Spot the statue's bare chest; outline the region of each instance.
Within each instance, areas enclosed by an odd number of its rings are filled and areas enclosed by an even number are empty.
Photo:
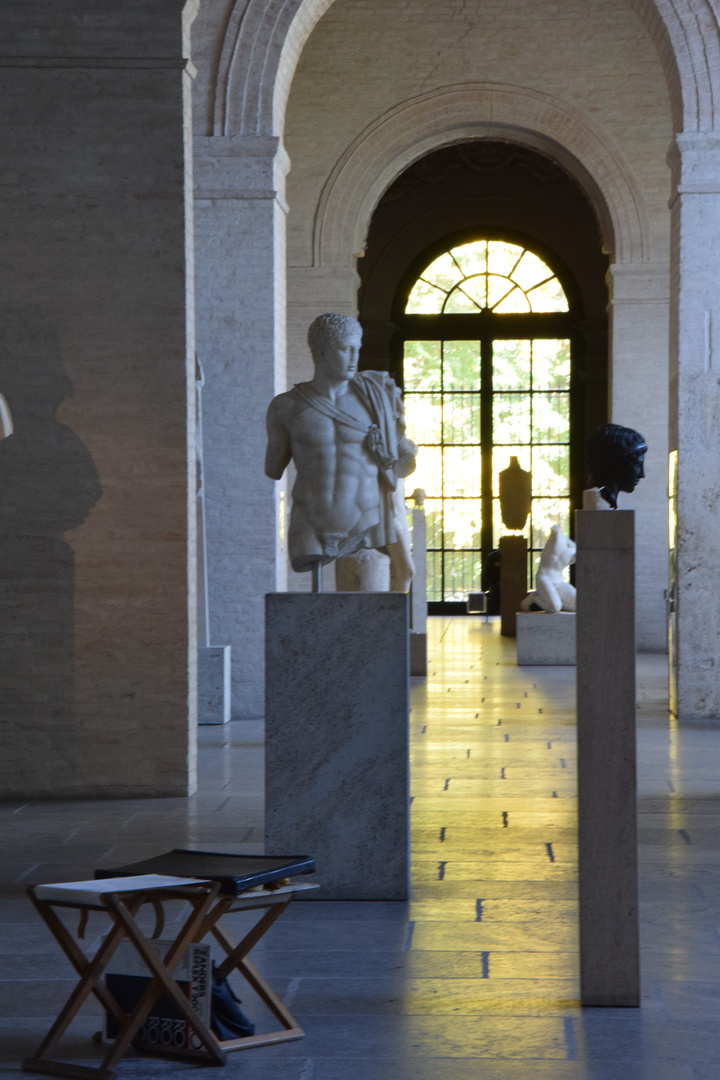
[[[343,445],[362,444],[368,430],[373,422],[371,416],[353,392],[349,391],[334,401],[329,409],[324,409],[322,400],[318,403],[319,407],[306,403],[297,419],[295,427],[295,435],[307,443]],[[344,423],[344,417],[348,418],[352,423]]]

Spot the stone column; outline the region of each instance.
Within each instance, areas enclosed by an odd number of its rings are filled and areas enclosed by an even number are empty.
[[[667,508],[668,400],[666,358],[668,354],[669,314],[669,268],[662,264],[614,264],[609,270],[611,356],[610,393],[610,421],[640,430],[648,442],[649,450],[645,460],[645,477],[632,495],[621,494],[619,508],[636,510],[636,630],[638,651],[665,651],[666,639],[664,592],[668,577]]]
[[[13,412],[14,434],[0,442],[0,712],[0,791],[4,797],[184,795],[195,787],[194,376],[192,365],[192,232],[186,225],[190,154],[184,153],[189,121],[189,80],[186,32],[196,6],[175,0],[123,5],[110,0],[42,1],[0,5],[0,124],[3,152],[3,242],[0,251],[0,389]]]
[[[233,717],[259,716],[263,711],[264,675],[264,595],[285,587],[284,519],[284,487],[264,477],[265,415],[271,397],[285,389],[285,218],[284,181],[290,163],[277,138],[248,136],[195,137],[195,178],[197,350],[206,377],[203,393],[210,638],[215,645],[232,645]]]
[[[670,449],[678,450],[677,507],[678,534],[677,555],[677,598],[678,714],[680,720],[720,720],[720,605],[716,596],[720,554],[720,338],[720,137],[716,134],[678,134],[668,156],[673,175],[672,224],[670,420]]]

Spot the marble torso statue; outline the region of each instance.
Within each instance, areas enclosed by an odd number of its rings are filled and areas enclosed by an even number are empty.
[[[312,323],[308,337],[315,366],[314,378],[273,399],[267,414],[268,443],[265,474],[279,480],[292,457],[298,471],[293,490],[288,540],[292,569],[302,572],[364,548],[386,549],[392,558],[392,546],[399,542],[392,497],[399,480],[414,471],[416,448],[405,436],[404,412],[400,392],[393,380],[384,372],[356,372],[362,330],[356,320],[337,315],[322,315]]]
[[[562,533],[559,525],[555,524],[551,528],[549,536],[540,558],[536,579],[536,588],[520,603],[520,610],[529,612],[534,604],[547,612],[556,614],[562,611],[574,612],[576,608],[576,591],[574,586],[563,579],[563,569],[575,562],[576,544]]]

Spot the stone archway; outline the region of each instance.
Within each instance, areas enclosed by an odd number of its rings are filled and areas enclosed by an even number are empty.
[[[549,95],[519,87],[468,83],[443,89],[403,103],[380,118],[353,143],[337,163],[325,185],[317,211],[314,230],[313,261],[316,266],[342,266],[362,252],[370,217],[383,192],[410,164],[442,146],[478,138],[500,138],[540,150],[563,166],[580,183],[600,220],[604,247],[621,263],[650,262],[650,246],[642,196],[633,181],[631,169],[622,161],[618,150],[579,113]]]
[[[235,379],[225,358],[232,349],[244,355],[240,366],[257,374],[256,355],[273,355],[262,367],[267,386],[256,397],[266,399],[283,380],[285,287],[282,271],[285,232],[281,145],[288,93],[302,48],[332,0],[237,0],[228,15],[210,84],[214,105],[210,137],[198,140],[197,172],[205,194],[203,214],[215,230],[207,255],[199,248],[198,263],[207,269],[214,258],[212,244],[232,253],[219,282],[208,272],[197,295],[208,297],[208,323],[223,327],[221,380]],[[673,253],[671,383],[676,417],[670,435],[688,463],[687,498],[681,496],[687,570],[679,569],[679,591],[693,587],[691,595],[711,598],[720,545],[712,508],[718,498],[712,483],[720,453],[704,419],[720,392],[713,382],[713,320],[720,317],[713,283],[720,272],[720,251],[707,247],[720,219],[720,145],[715,134],[720,116],[720,32],[711,0],[626,0],[652,40],[665,75],[675,131],[672,213],[675,241]],[[517,89],[497,86],[491,90],[505,110],[500,122],[484,113],[487,134],[519,140],[551,154],[572,170],[601,212],[603,199],[608,203],[602,227],[615,252],[612,282],[615,351],[622,340],[623,364],[635,376],[613,381],[613,397],[641,408],[658,375],[649,363],[641,379],[635,360],[638,349],[659,358],[667,354],[667,267],[654,264],[641,206],[623,164],[583,116],[563,105],[571,134],[575,120],[573,149],[544,116],[534,116],[526,94],[518,111]],[[356,279],[351,257],[362,248],[365,224],[381,190],[412,156],[397,125],[394,151],[382,159],[388,173],[365,173],[360,201],[347,210],[333,205],[352,169],[363,167],[363,156],[354,143],[346,148],[327,180],[315,246],[317,279],[335,280],[338,311],[352,305]],[[707,645],[720,630],[720,612],[712,612],[709,598],[702,613],[685,635],[687,683],[695,686],[681,707],[689,716],[720,716],[720,693]],[[276,552],[257,559],[266,569],[221,603],[259,613],[259,597],[278,580]],[[461,124],[435,118],[425,149],[478,135],[477,116],[465,116]],[[269,260],[263,271],[266,288],[259,304],[257,272],[250,273],[240,254],[260,250]],[[242,521],[226,529],[223,558],[245,546]],[[251,459],[259,455],[262,438],[256,406],[247,421],[253,432]],[[218,419],[231,449],[233,412]],[[648,435],[664,446],[664,421],[658,411],[658,427]],[[657,505],[652,529],[664,529],[664,506]],[[718,542],[700,544],[695,538],[709,536],[714,528]],[[270,495],[256,495],[271,517]],[[260,662],[259,637],[248,653]],[[223,387],[223,401],[232,402],[232,388]],[[398,113],[418,105],[417,99],[397,108]],[[641,416],[625,415],[625,422],[640,424]],[[256,550],[255,536],[247,536],[247,547]],[[661,599],[646,597],[659,610]],[[681,465],[678,485],[686,483]]]
[[[282,135],[286,105],[293,74],[304,45],[318,21],[332,5],[333,0],[283,0],[269,5],[264,0],[236,0],[226,26],[215,82],[214,134],[219,135],[249,134]],[[720,68],[720,32],[716,15],[710,0],[628,0],[628,5],[642,21],[655,45],[666,75],[676,131],[714,131],[720,124],[720,101],[715,74]]]

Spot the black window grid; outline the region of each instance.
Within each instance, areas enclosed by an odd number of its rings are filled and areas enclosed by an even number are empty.
[[[445,546],[445,503],[466,501],[485,502],[481,516],[481,529],[486,536],[490,535],[494,547],[495,515],[497,494],[492,486],[489,492],[483,490],[488,473],[492,474],[492,456],[496,449],[503,448],[510,452],[528,450],[532,461],[532,450],[536,447],[570,447],[569,421],[567,439],[550,442],[542,442],[533,440],[535,398],[540,394],[570,397],[570,383],[563,389],[534,388],[533,342],[541,338],[510,339],[531,341],[529,387],[516,390],[495,390],[493,386],[492,347],[496,337],[488,340],[489,349],[478,339],[478,360],[480,368],[480,389],[445,389],[445,345],[450,342],[467,339],[444,337],[440,342],[439,386],[405,390],[406,404],[414,397],[424,395],[440,395],[440,442],[420,443],[418,447],[441,450],[441,493],[426,492],[428,502],[441,501],[440,546],[429,545],[427,550],[432,569],[431,578],[435,577],[436,556],[440,556],[441,602],[457,596],[447,597],[446,570],[446,556],[461,556],[460,562],[469,562],[476,556],[472,582],[462,581],[463,589],[454,591],[465,593],[479,590],[482,559],[489,552],[487,539],[477,547],[449,548]],[[473,495],[445,495],[445,448],[456,446],[479,449],[483,457],[489,457],[489,462],[483,462],[478,490]],[[495,442],[493,438],[494,401],[497,394],[529,397],[530,411],[529,420],[530,440],[522,443]],[[445,441],[445,399],[453,397],[475,397],[481,409],[480,440],[468,442]],[[534,583],[535,563],[544,545],[533,543],[535,531],[533,510],[536,504],[565,502],[569,512],[570,502],[568,475],[568,494],[532,495],[530,514],[524,532],[529,532],[528,555],[528,578],[531,589]]]

